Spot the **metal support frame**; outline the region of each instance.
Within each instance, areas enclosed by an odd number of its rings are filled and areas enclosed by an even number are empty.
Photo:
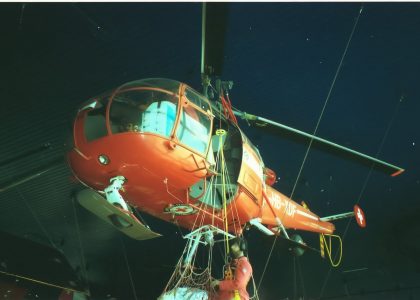
[[[286,229],[279,218],[277,217],[276,216],[276,221],[278,225],[278,229],[279,227],[280,229],[283,233],[287,239],[291,239],[290,238],[286,230]]]
[[[281,221],[279,217],[276,215],[274,210],[270,202],[270,200],[265,191],[263,189],[263,197],[265,200],[270,209],[273,214],[278,225],[278,229],[279,227],[282,232],[283,232],[284,236],[288,239],[290,239],[285,227],[284,226]]]
[[[275,234],[269,229],[261,223],[261,219],[257,218],[255,219],[251,219],[249,222],[250,224],[254,226],[262,232],[266,234],[271,236]]]
[[[338,214],[321,218],[319,219],[322,221],[323,221],[327,222],[341,219],[354,217],[354,212],[348,212],[346,213]]]
[[[184,239],[188,239],[188,249],[184,261],[184,266],[189,264],[191,261],[193,256],[196,252],[199,244],[208,245],[213,246],[215,242],[220,242],[225,240],[223,239],[215,239],[215,236],[219,234],[230,239],[236,238],[235,236],[216,227],[212,225],[206,225],[199,228],[184,236]]]

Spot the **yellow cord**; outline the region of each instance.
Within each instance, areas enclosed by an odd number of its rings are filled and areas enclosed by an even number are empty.
[[[225,232],[228,232],[227,210],[225,183],[225,162],[223,150],[223,139],[227,132],[223,129],[217,129],[215,134],[219,136],[219,147],[218,152],[220,153],[221,157],[221,167],[222,187],[222,200],[223,204],[224,222]],[[226,255],[226,260],[229,254],[229,239],[227,235],[225,235]]]
[[[321,234],[319,235],[320,241],[320,253],[322,258],[325,258],[325,252],[324,239],[323,234]]]
[[[323,234],[321,233],[320,235],[325,246],[330,262],[333,267],[337,267],[340,265],[342,258],[342,242],[341,237],[337,235],[333,235]],[[334,262],[332,258],[332,250],[331,252],[332,244],[332,238],[336,238],[339,242],[339,256],[338,261]],[[329,238],[327,243],[325,236],[326,236]]]
[[[227,234],[228,230],[227,209],[226,188],[225,160],[223,149],[223,138],[226,134],[226,131],[223,129],[218,129],[215,134],[219,136],[219,148],[218,150],[221,155],[221,162],[222,192],[222,196],[224,216],[224,221],[225,231]],[[225,273],[225,279],[233,280],[233,275],[232,270],[229,265]],[[229,255],[230,250],[229,247],[229,239],[227,235],[225,235],[226,251],[226,259]],[[234,290],[234,296],[233,300],[240,300],[240,295],[238,290]]]

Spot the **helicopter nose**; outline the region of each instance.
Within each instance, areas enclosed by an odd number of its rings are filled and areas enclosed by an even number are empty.
[[[209,166],[205,159],[186,148],[166,138],[157,135],[137,133],[124,133],[104,137],[86,145],[81,149],[74,148],[69,154],[69,163],[76,176],[84,183],[96,189],[104,189],[108,184],[111,177],[121,175],[127,178],[127,184],[143,186],[145,182],[153,181],[159,183],[154,185],[163,185],[164,180],[177,189],[186,189],[208,175],[207,170]]]

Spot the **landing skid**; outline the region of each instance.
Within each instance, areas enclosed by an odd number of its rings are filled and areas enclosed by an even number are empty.
[[[110,203],[101,195],[95,191],[90,189],[81,190],[77,195],[77,199],[82,206],[103,220],[131,238],[138,240],[145,240],[160,237],[161,235],[152,231],[138,220],[132,213],[119,208]]]

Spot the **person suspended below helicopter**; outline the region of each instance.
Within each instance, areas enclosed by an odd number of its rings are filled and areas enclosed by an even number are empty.
[[[242,237],[237,237],[231,241],[230,252],[233,259],[232,261],[225,271],[225,277],[223,281],[213,280],[210,285],[217,293],[210,299],[215,300],[249,300],[249,295],[246,288],[252,276],[252,267],[246,255],[247,253],[247,241]]]
[[[252,268],[246,256],[247,252],[247,243],[245,239],[240,237],[235,236],[211,225],[204,225],[183,237],[189,240],[168,283],[158,300],[249,300],[250,298],[246,289],[248,283],[252,276]],[[233,258],[229,264],[226,255],[224,258],[225,263],[224,272],[224,280],[215,280],[212,274],[212,269],[213,246],[218,243],[223,243],[227,246],[224,254]],[[200,257],[207,257],[207,262],[199,263],[199,259],[197,259],[197,252],[200,252]],[[254,291],[255,295],[251,298],[258,300],[254,281]]]

